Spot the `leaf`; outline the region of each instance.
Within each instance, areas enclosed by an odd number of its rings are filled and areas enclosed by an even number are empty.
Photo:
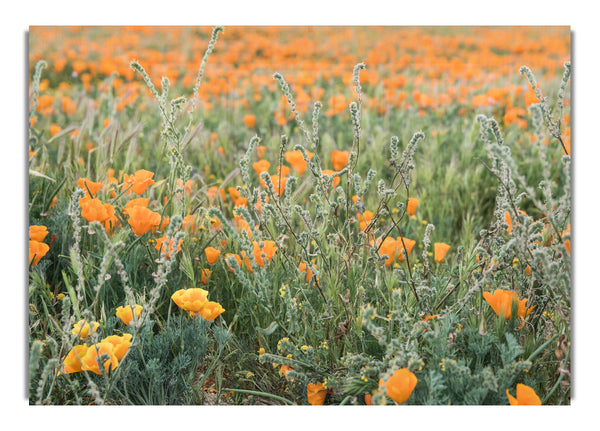
[[[255,329],[259,330],[257,331],[264,335],[270,335],[278,328],[278,324],[277,323],[273,321],[266,329],[263,329],[258,327]]]
[[[55,182],[57,181],[52,178],[51,178],[39,172],[32,169],[29,169],[29,174],[35,176],[44,178],[49,180],[53,182]]]

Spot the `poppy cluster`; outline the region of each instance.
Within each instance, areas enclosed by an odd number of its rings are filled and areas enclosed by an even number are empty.
[[[208,291],[200,288],[190,288],[188,289],[181,289],[175,292],[171,297],[177,306],[183,310],[188,311],[191,317],[198,317],[210,322],[214,320],[226,310],[218,303],[208,300]]]

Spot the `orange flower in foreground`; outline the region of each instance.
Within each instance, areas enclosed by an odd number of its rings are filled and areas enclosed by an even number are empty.
[[[218,302],[208,301],[199,313],[194,312],[190,310],[190,317],[201,317],[205,320],[209,322],[213,321],[221,314],[226,310]]]
[[[532,388],[526,385],[518,383],[516,389],[516,398],[510,395],[508,388],[506,392],[510,405],[542,405],[541,399],[539,397]]]
[[[114,208],[111,204],[103,203],[97,198],[84,197],[80,199],[81,215],[84,218],[89,222],[96,221],[102,223],[114,216]]]
[[[336,171],[339,171],[345,167],[349,160],[349,152],[347,151],[333,150],[331,153],[331,161],[333,166]]]
[[[307,386],[307,396],[308,402],[312,405],[323,405],[325,401],[327,394],[327,390],[322,382],[317,382],[317,384],[309,383]]]
[[[128,222],[136,236],[140,236],[146,233],[152,228],[156,228],[161,222],[161,215],[145,207],[140,206],[136,206],[128,209],[128,215],[129,217]]]
[[[170,221],[171,220],[167,217],[162,217],[161,221],[155,226],[151,226],[153,227],[151,228],[153,233],[161,232],[169,225]]]
[[[415,213],[417,208],[418,202],[419,204],[419,199],[415,198],[410,198],[408,199],[407,208],[407,213],[409,216],[413,216]]]
[[[133,311],[131,305],[125,306],[119,306],[116,310],[116,316],[122,320],[125,325],[129,325],[133,318]],[[143,308],[141,305],[137,304],[136,303],[135,308],[136,319],[139,318],[141,312]]]
[[[209,265],[214,265],[216,262],[221,252],[218,250],[212,247],[206,247],[204,251]]]
[[[35,241],[42,242],[47,235],[48,233],[47,227],[42,225],[32,225],[30,226],[29,227],[29,239]]]
[[[108,372],[109,368],[114,370],[118,366],[119,362],[114,352],[114,345],[106,341],[101,341],[101,342],[89,347],[86,353],[82,359],[83,369],[89,371],[91,371],[97,374],[103,374],[100,370],[100,366],[97,361],[105,354],[110,357],[104,361],[103,365],[104,369],[104,374]]]
[[[445,256],[447,255],[448,251],[451,247],[450,245],[443,243],[434,243],[434,258],[435,262],[440,263],[444,263],[445,261]]]
[[[255,127],[256,122],[256,118],[255,115],[251,114],[248,114],[243,117],[243,121],[246,126],[251,129]]]
[[[396,251],[398,255],[397,260],[401,262],[405,260],[405,252],[406,256],[410,256],[411,251],[416,243],[416,241],[407,238],[401,237],[397,237],[396,242]]]
[[[122,336],[112,335],[105,338],[100,342],[105,342],[109,343],[113,345],[113,353],[119,362],[121,361],[125,355],[131,345],[132,334],[126,333]]]
[[[125,174],[124,177],[124,183],[123,188],[127,194],[133,191],[134,193],[139,195],[143,193],[150,185],[154,183],[153,177],[154,173],[143,169],[136,171],[132,176]]]
[[[202,311],[202,310],[207,304],[208,291],[200,288],[192,288],[188,289],[181,289],[175,292],[170,298],[183,310],[198,313]]]
[[[386,395],[397,403],[402,404],[408,400],[418,381],[417,377],[410,371],[406,368],[402,368],[394,371],[393,375],[389,377],[385,384],[382,378],[379,382],[380,389],[383,385],[385,388]]]
[[[30,240],[29,243],[29,262],[33,265],[37,265],[41,259],[41,258],[45,256],[49,250],[50,247],[46,244],[38,241]]]
[[[484,292],[483,296],[498,316],[503,317],[507,320],[511,319],[513,303],[516,303],[517,309],[517,314],[519,318],[524,319],[532,311],[534,307],[527,308],[526,306],[527,298],[519,300],[518,294],[516,292],[508,290],[496,289],[492,295],[490,292]]]
[[[65,374],[69,374],[82,371],[83,369],[82,359],[84,358],[89,348],[86,344],[73,346],[64,359],[62,366],[62,370]]]
[[[76,184],[80,186],[86,193],[86,197],[87,195],[88,197],[91,192],[92,196],[97,194],[101,188],[102,188],[103,184],[102,182],[93,182],[90,180],[86,178],[80,178],[80,179],[76,181]]]
[[[151,198],[136,198],[129,201],[128,201],[123,211],[124,214],[128,214],[128,211],[132,208],[137,206],[138,207],[146,207],[147,209],[150,199]]]

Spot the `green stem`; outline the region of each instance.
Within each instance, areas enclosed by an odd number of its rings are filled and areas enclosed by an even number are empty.
[[[252,394],[250,395],[262,396],[279,400],[280,401],[284,402],[291,405],[297,405],[294,402],[282,397],[273,394],[256,391],[250,390],[239,389],[229,388],[225,388],[222,390],[227,391],[229,391],[241,393]]]

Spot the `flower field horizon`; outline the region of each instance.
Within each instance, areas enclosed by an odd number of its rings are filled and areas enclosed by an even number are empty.
[[[569,27],[235,27],[31,27],[29,33],[29,203],[28,384],[30,405],[569,405],[571,397],[571,36]]]

